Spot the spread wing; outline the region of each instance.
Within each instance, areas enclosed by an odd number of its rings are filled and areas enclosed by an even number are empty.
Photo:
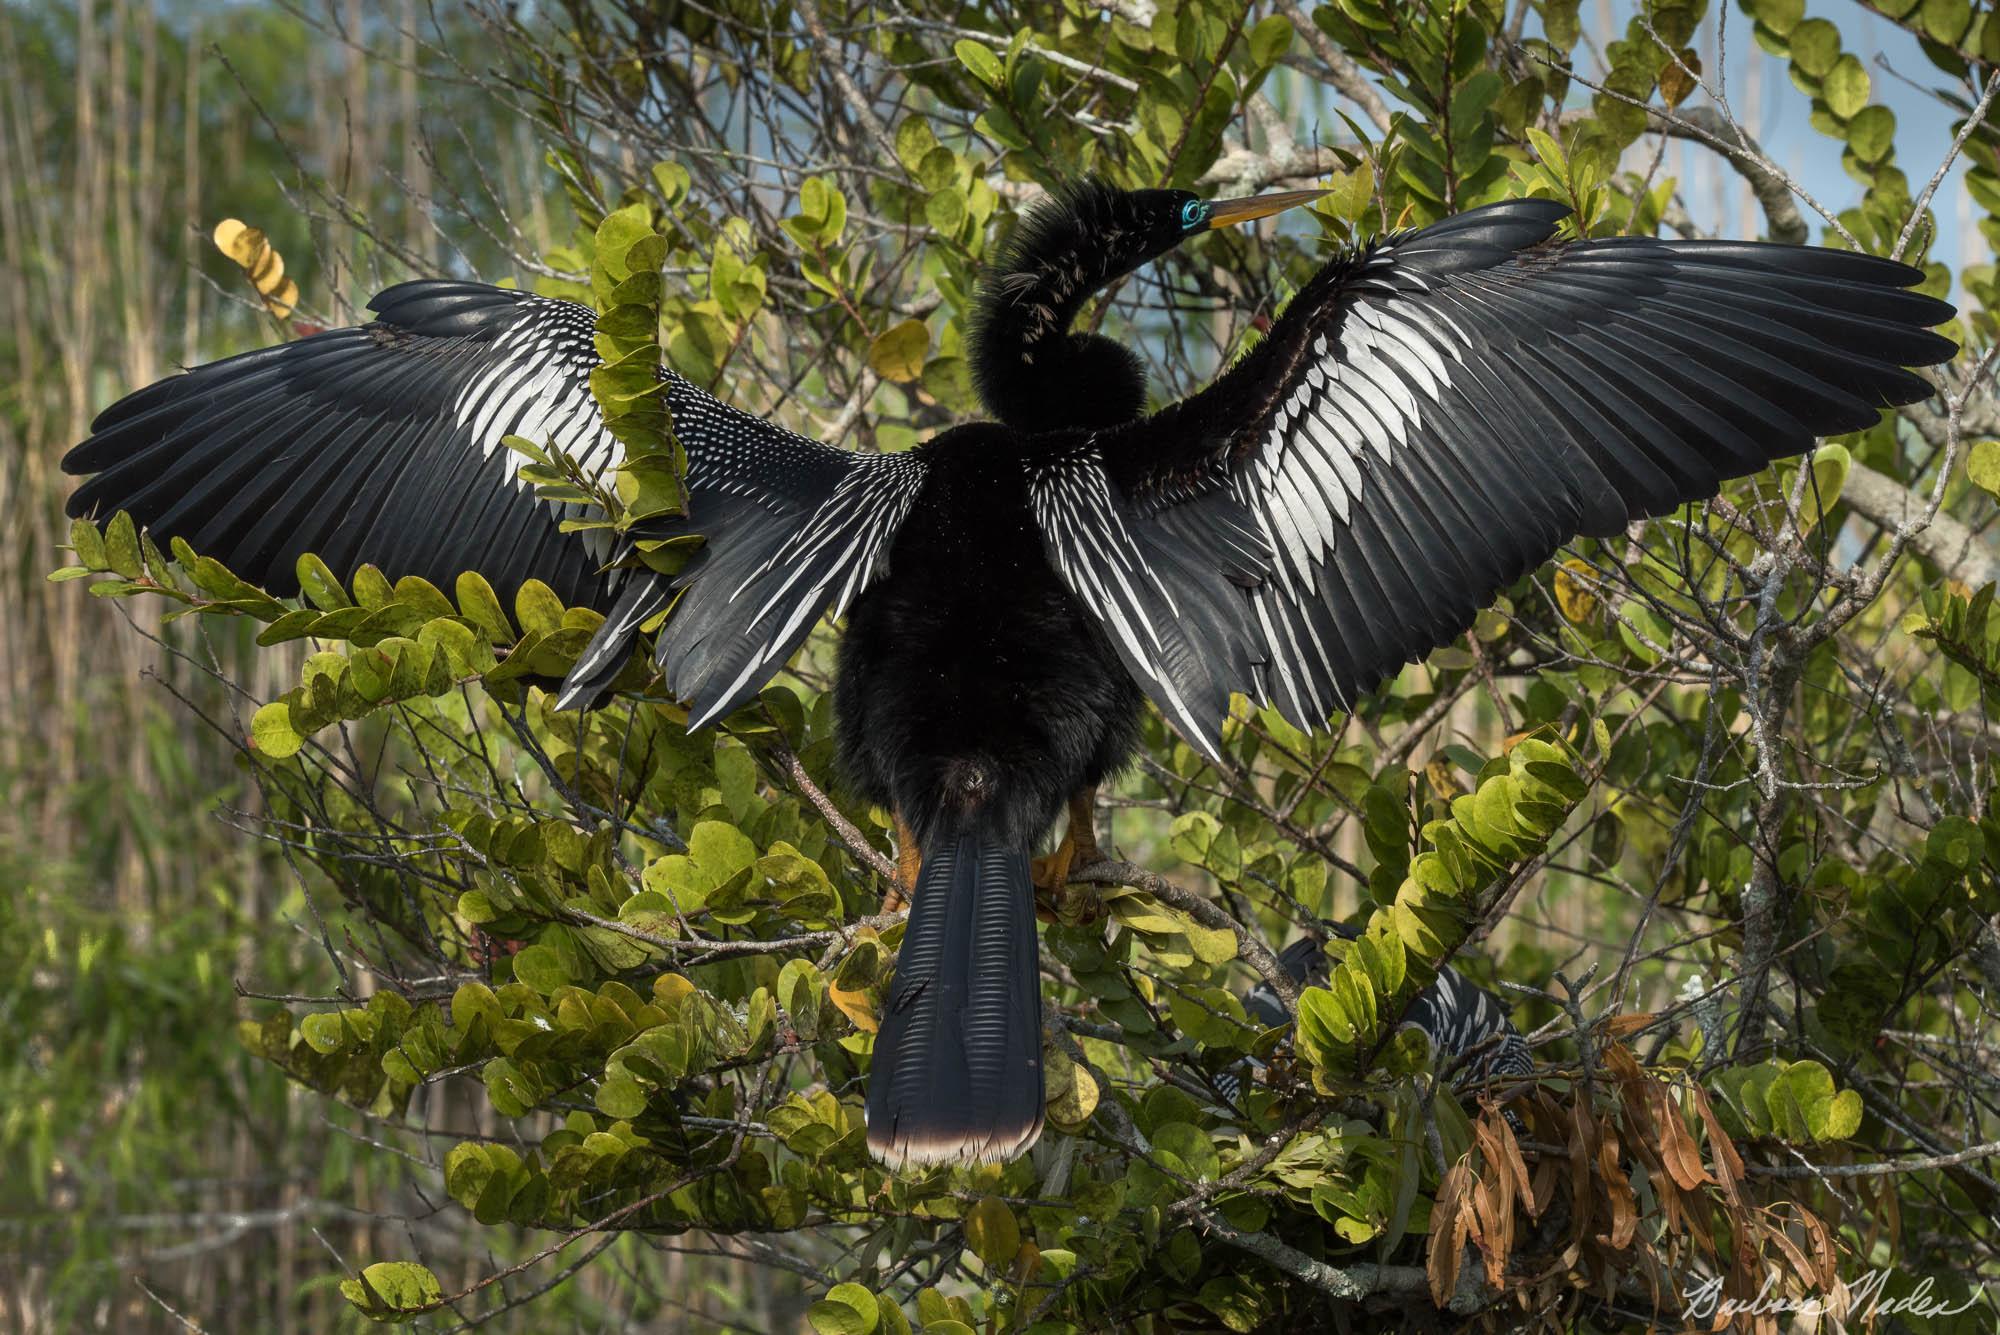
[[[104,411],[62,464],[69,473],[94,473],[68,501],[71,516],[128,511],[158,536],[177,536],[281,597],[297,593],[296,559],[315,552],[344,580],[366,562],[394,577],[415,574],[447,588],[462,569],[477,569],[506,594],[537,577],[570,602],[600,603],[607,590],[598,570],[606,556],[558,529],[563,513],[538,500],[516,474],[521,458],[501,442],[509,433],[555,444],[594,474],[608,470],[622,457],[588,393],[595,318],[587,307],[474,284],[417,281],[389,288],[374,299],[377,320],[207,364],[140,390]]]
[[[649,537],[695,532],[706,540],[690,566],[675,580],[646,575],[626,589],[570,675],[558,704],[565,708],[590,702],[621,670],[640,626],[671,605],[672,614],[656,645],[656,658],[671,694],[690,703],[690,730],[725,716],[752,698],[802,644],[824,612],[837,617],[880,568],[893,538],[923,485],[926,469],[919,454],[859,454],[830,448],[723,405],[670,374],[669,405],[677,437],[688,451],[689,516],[660,526]]]
[[[386,289],[370,304],[378,319],[203,366],[138,391],[105,411],[62,463],[68,472],[93,474],[70,498],[72,516],[128,511],[158,536],[178,536],[281,597],[297,593],[296,558],[313,551],[345,580],[363,563],[449,587],[461,570],[479,570],[506,597],[532,577],[551,585],[566,602],[613,608],[576,674],[616,675],[640,623],[686,589],[658,655],[676,692],[724,708],[751,695],[780,667],[829,603],[843,604],[861,587],[921,480],[921,465],[903,456],[862,456],[831,448],[724,405],[663,370],[676,435],[689,459],[690,514],[668,531],[701,534],[703,552],[678,582],[605,565],[612,552],[600,532],[562,533],[559,522],[582,508],[545,503],[519,475],[521,457],[502,443],[509,434],[557,447],[591,477],[603,477],[624,458],[589,392],[596,319],[589,307],[478,284],[420,280]]]
[[[1928,328],[1951,317],[1950,305],[1909,291],[1919,271],[1880,258],[1816,248],[1730,242],[1554,239],[1565,207],[1520,199],[1485,207],[1333,260],[1299,294],[1265,340],[1208,388],[1138,423],[1053,443],[1029,464],[1030,488],[1051,561],[1103,624],[1134,676],[1190,740],[1214,753],[1230,691],[1240,691],[1311,729],[1392,672],[1461,634],[1481,606],[1575,535],[1615,536],[1632,520],[1714,495],[1722,482],[1810,448],[1815,437],[1872,426],[1881,408],[1927,398],[1932,386],[1905,368],[1944,362],[1957,348]]]

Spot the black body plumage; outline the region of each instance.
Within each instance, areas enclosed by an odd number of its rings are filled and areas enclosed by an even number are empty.
[[[1180,191],[1120,192],[1093,182],[1064,193],[1024,222],[983,287],[974,328],[974,380],[995,422],[956,428],[903,455],[849,454],[747,416],[662,369],[676,434],[688,457],[689,514],[638,536],[700,535],[702,552],[675,580],[614,567],[523,484],[503,435],[527,435],[601,474],[621,457],[589,394],[591,312],[577,305],[462,283],[406,283],[377,297],[379,320],[197,369],[109,408],[64,466],[98,474],[75,493],[72,514],[123,510],[281,593],[295,589],[291,560],[314,550],[344,579],[363,561],[441,582],[478,568],[506,595],[531,576],[611,613],[564,686],[563,705],[587,703],[624,667],[641,624],[672,604],[654,656],[697,729],[752,699],[826,613],[851,612],[835,685],[842,765],[855,788],[913,826],[925,858],[870,1073],[870,1146],[893,1162],[1008,1156],[1032,1141],[1041,1121],[1041,1074],[1029,854],[1070,794],[1111,774],[1131,754],[1145,697],[1198,749],[1213,755],[1232,691],[1315,728],[1402,663],[1456,637],[1491,596],[1576,534],[1611,534],[1930,392],[1911,371],[1956,351],[1931,331],[1952,309],[1908,290],[1921,274],[1883,259],[1811,248],[1637,239],[1561,241],[1563,207],[1543,200],[1509,200],[1335,257],[1298,294],[1264,339],[1205,391],[1142,417],[1144,378],[1128,350],[1069,328],[1088,295],[1188,237],[1301,199],[1206,202]]]
[[[1130,756],[1144,699],[1101,631],[1051,568],[1029,508],[1020,453],[1035,440],[1005,427],[983,424],[954,428],[921,447],[928,476],[890,551],[890,572],[854,603],[838,655],[835,701],[841,767],[856,791],[900,814],[916,834],[924,860],[877,1041],[867,1107],[871,1145],[897,1159],[1007,1158],[1032,1141],[1041,1124],[1040,1022],[1029,853],[1077,787],[1097,784]]]

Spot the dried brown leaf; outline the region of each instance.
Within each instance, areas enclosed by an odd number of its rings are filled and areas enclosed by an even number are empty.
[[[1604,1022],[1604,1028],[1608,1037],[1615,1040],[1621,1040],[1648,1027],[1657,1019],[1656,1014],[1649,1012],[1630,1012],[1613,1016]]]
[[[1686,1191],[1691,1191],[1712,1180],[1702,1165],[1698,1145],[1682,1120],[1679,1109],[1672,1097],[1662,1086],[1659,1090],[1657,1118],[1663,1162],[1675,1185]]]
[[[1489,1110],[1486,1115],[1501,1146],[1500,1163],[1513,1175],[1518,1199],[1531,1217],[1539,1217],[1540,1204],[1511,1125],[1497,1111]]]
[[[1723,1189],[1733,1208],[1740,1212],[1743,1206],[1738,1184],[1744,1176],[1743,1160],[1720,1123],[1705,1089],[1697,1084],[1690,1088],[1708,1135],[1710,1152],[1710,1164],[1717,1182]]]
[[[1789,1235],[1783,1228],[1771,1228],[1764,1231],[1764,1236],[1782,1255],[1800,1281],[1803,1292],[1818,1292],[1819,1276],[1816,1268],[1805,1252]]]
[[[1623,1250],[1629,1246],[1636,1233],[1638,1220],[1636,1196],[1620,1164],[1619,1145],[1616,1135],[1606,1134],[1598,1145],[1597,1162],[1612,1211],[1611,1230],[1607,1240],[1614,1249]]]
[[[1445,1307],[1456,1287],[1461,1255],[1468,1229],[1465,1213],[1465,1191],[1471,1176],[1469,1158],[1463,1157],[1446,1172],[1433,1202],[1426,1270],[1434,1303],[1441,1308]]]

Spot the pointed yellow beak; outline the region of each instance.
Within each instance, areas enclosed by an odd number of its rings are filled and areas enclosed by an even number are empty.
[[[1325,188],[1301,191],[1279,192],[1215,201],[1211,203],[1208,226],[1211,230],[1270,216],[1313,201],[1330,192]]]

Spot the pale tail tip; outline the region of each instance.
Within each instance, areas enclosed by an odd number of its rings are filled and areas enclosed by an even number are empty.
[[[872,1131],[867,1142],[871,1154],[887,1167],[897,1171],[951,1164],[972,1165],[1009,1162],[1029,1150],[1038,1139],[1043,1127],[1043,1120],[1038,1118],[1025,1129],[995,1129],[975,1138],[947,1132],[876,1136]]]

